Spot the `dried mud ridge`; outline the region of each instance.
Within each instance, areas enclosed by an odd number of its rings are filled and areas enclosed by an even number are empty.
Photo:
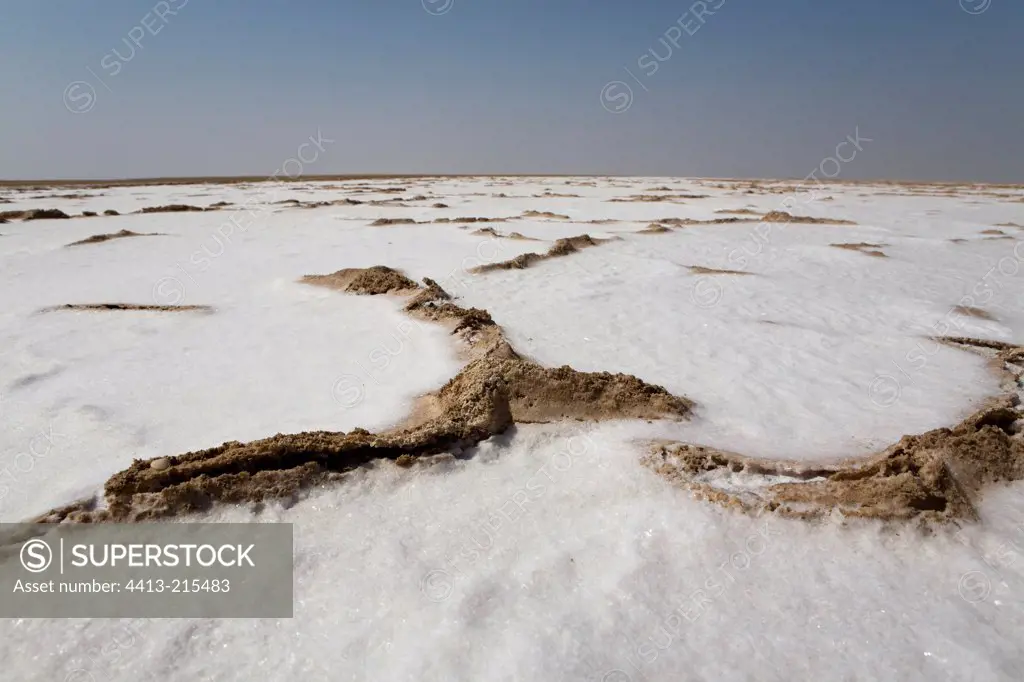
[[[557,240],[545,254],[531,253],[522,254],[510,260],[486,264],[470,269],[472,273],[481,274],[497,270],[525,269],[537,263],[554,258],[563,257],[573,254],[584,248],[597,246],[612,239],[596,239],[586,234]]]
[[[133,237],[154,236],[161,236],[160,233],[138,233],[128,230],[122,230],[116,233],[94,235],[85,239],[70,243],[65,246],[70,247],[100,243],[116,239]]]
[[[718,269],[701,266],[686,266],[693,274],[708,275],[716,275],[720,274],[727,275],[732,275],[751,276],[754,274],[749,272],[723,269]]]
[[[818,466],[796,461],[766,461],[716,449],[681,443],[657,443],[643,462],[671,482],[692,491],[698,498],[755,514],[767,512],[804,519],[819,519],[833,514],[890,521],[943,522],[978,519],[975,503],[988,485],[1024,479],[1024,411],[1017,395],[1024,371],[1024,347],[973,338],[942,337],[937,340],[956,347],[976,350],[988,355],[1004,373],[1004,394],[987,402],[985,406],[955,426],[904,437],[876,455],[830,466]]]
[[[889,256],[879,249],[887,245],[871,243],[861,242],[859,243],[837,243],[831,244],[832,247],[856,251],[865,255],[884,258]]]
[[[378,459],[392,459],[400,466],[412,466],[418,458],[468,448],[519,423],[626,418],[688,418],[694,403],[630,375],[580,372],[568,366],[547,369],[516,353],[486,310],[461,308],[434,280],[424,279],[424,286],[414,284],[404,310],[414,318],[443,324],[463,343],[470,360],[464,369],[441,389],[424,397],[405,424],[376,435],[360,428],[347,433],[322,431],[280,435],[247,443],[231,441],[214,448],[151,460],[135,460],[130,467],[111,477],[104,486],[104,506],[94,499],[55,509],[35,520],[39,522],[143,521],[204,510],[217,503],[259,503],[268,499],[296,500],[306,488],[343,481],[349,471]],[[406,287],[411,280],[389,268],[378,266],[364,270],[342,270],[345,290],[358,293],[395,291],[394,282]],[[306,277],[303,281],[336,287],[331,275]]]
[[[498,231],[491,227],[484,227],[473,231],[471,234],[477,236],[491,236],[491,237],[525,241],[542,241],[531,237],[528,237],[518,232],[504,233]]]
[[[202,305],[155,305],[120,303],[100,303],[98,304],[67,304],[43,308],[38,312],[42,313],[68,311],[149,311],[172,312],[213,312],[213,307]]]

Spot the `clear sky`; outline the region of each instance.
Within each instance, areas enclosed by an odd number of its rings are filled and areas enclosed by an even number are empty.
[[[705,0],[382,0],[9,0],[0,4],[0,178],[97,178],[216,175],[270,175],[319,129],[324,151],[305,148],[305,173],[570,173],[711,176],[805,177],[856,131],[870,141],[842,168],[840,176],[1024,182],[1024,0]]]

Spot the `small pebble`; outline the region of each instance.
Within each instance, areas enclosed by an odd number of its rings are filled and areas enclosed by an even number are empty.
[[[151,468],[158,471],[162,471],[167,469],[171,466],[170,461],[166,458],[159,458],[151,462]]]

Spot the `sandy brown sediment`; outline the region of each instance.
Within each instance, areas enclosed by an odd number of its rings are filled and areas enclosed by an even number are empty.
[[[397,270],[384,266],[374,266],[367,268],[347,268],[328,275],[308,275],[302,278],[303,282],[354,293],[368,295],[375,295],[414,290],[420,288],[416,283]]]
[[[858,243],[835,243],[830,245],[833,247],[856,251],[868,256],[885,258],[888,255],[879,249],[885,245],[862,242]]]
[[[702,266],[687,266],[689,270],[695,274],[712,275],[720,274],[729,275],[751,275],[754,273],[724,269],[719,269],[709,268]]]
[[[709,195],[693,194],[679,193],[681,194],[663,195],[642,194],[625,197],[618,197],[606,200],[609,202],[615,203],[638,202],[642,203],[661,202],[665,202],[680,203],[685,200],[700,199],[708,198]]]
[[[541,218],[552,219],[569,220],[570,216],[563,214],[559,214],[548,211],[527,210],[522,213],[521,218]]]
[[[856,225],[854,221],[840,219],[820,218],[805,216],[795,216],[783,211],[771,211],[761,218],[762,222],[779,223],[810,224]]]
[[[539,262],[553,258],[562,257],[575,253],[584,248],[596,246],[611,240],[607,239],[596,239],[586,234],[557,240],[545,254],[531,253],[522,254],[510,260],[485,264],[468,270],[476,275],[498,270],[525,269]]]
[[[971,306],[957,305],[952,308],[952,311],[964,316],[993,321],[997,319],[992,314],[982,309]]]
[[[438,202],[439,203],[432,204],[432,208],[439,209],[445,209],[450,207],[446,204]]]
[[[671,232],[672,230],[666,226],[655,223],[650,223],[647,227],[636,232],[638,234],[661,234]]]
[[[1024,229],[1024,225],[1020,225],[1013,222],[1006,222],[1002,223],[995,224],[999,227],[1010,227]]]
[[[715,213],[720,214],[747,215],[753,215],[757,216],[762,215],[757,211],[746,208],[742,208],[740,209],[724,209],[716,210]]]
[[[438,218],[433,220],[434,223],[463,223],[468,224],[482,222],[507,222],[508,218],[467,217],[462,217],[458,218]]]
[[[709,219],[705,220],[688,218],[666,218],[660,219],[654,222],[677,227],[689,226],[710,225],[748,223],[758,222],[758,219],[752,219],[732,217],[726,218]]]
[[[106,216],[118,216],[121,214],[117,211],[112,209],[108,209],[103,211],[103,215]]]
[[[163,236],[158,233],[138,233],[128,230],[122,230],[116,233],[94,235],[85,239],[70,243],[65,246],[69,247],[99,243],[117,239],[132,237],[155,236]]]
[[[370,223],[370,226],[389,226],[396,225],[419,224],[416,220],[409,218],[379,218]]]
[[[144,207],[137,212],[143,214],[160,213],[193,212],[201,212],[205,210],[204,208],[192,205],[178,204],[174,204],[170,205],[166,205],[149,207]]]
[[[212,312],[213,308],[205,305],[155,305],[120,303],[100,303],[96,304],[67,304],[43,308],[38,312],[81,311],[150,311],[173,312],[187,312],[191,311]]]
[[[69,215],[58,209],[30,209],[26,210],[22,210],[6,211],[0,212],[0,218],[7,220],[18,220],[27,221],[47,219],[70,219]]]
[[[987,229],[981,231],[980,234],[989,235],[998,235],[1002,236],[1007,234],[1001,230],[995,229]]]
[[[1024,436],[1019,425],[1024,413],[1017,394],[1024,369],[1024,347],[970,338],[944,337],[938,340],[950,345],[980,349],[992,357],[1004,373],[1004,393],[955,426],[908,436],[875,455],[827,466],[797,461],[765,460],[692,444],[662,442],[654,444],[644,463],[676,485],[689,489],[700,498],[754,514],[769,512],[805,519],[818,519],[834,514],[891,521],[945,522],[977,518],[976,502],[987,485],[1024,479]]]
[[[518,232],[504,233],[498,231],[490,227],[484,227],[473,231],[470,234],[478,236],[490,236],[498,238],[526,241],[541,241],[539,239],[528,237]]]
[[[463,450],[504,431],[517,422],[548,422],[561,419],[592,420],[623,418],[688,418],[694,403],[629,375],[579,372],[569,367],[545,368],[517,354],[485,310],[461,308],[434,280],[425,279],[404,309],[415,318],[444,324],[467,345],[471,357],[465,368],[439,390],[423,398],[404,424],[376,435],[360,428],[347,433],[322,431],[278,435],[249,443],[232,441],[210,449],[150,460],[134,460],[131,466],[111,477],[104,486],[105,509],[91,499],[56,509],[38,518],[38,522],[144,521],[204,510],[216,503],[247,503],[273,499],[294,499],[309,487],[342,481],[351,469],[386,458],[406,468],[422,457]],[[321,284],[330,276],[309,276],[302,281]]]

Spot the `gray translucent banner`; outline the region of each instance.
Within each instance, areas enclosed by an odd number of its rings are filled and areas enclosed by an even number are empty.
[[[150,524],[0,524],[0,618],[129,618],[242,618],[293,617],[293,529],[291,524],[202,524],[154,523]]]

